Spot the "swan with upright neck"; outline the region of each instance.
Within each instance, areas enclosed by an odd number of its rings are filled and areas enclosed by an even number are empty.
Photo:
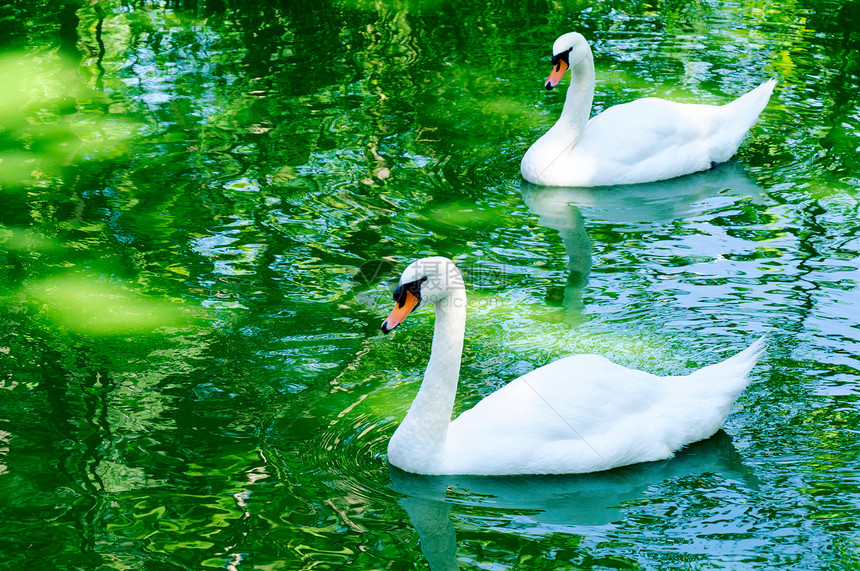
[[[466,291],[461,273],[452,261],[441,256],[417,260],[406,268],[394,293],[395,308],[381,326],[385,334],[396,328],[414,309],[434,304],[436,317],[430,357],[420,388],[410,408],[388,444],[389,463],[405,471],[424,474],[495,475],[587,473],[636,463],[666,459],[686,445],[710,437],[722,426],[737,396],[749,382],[747,376],[765,347],[763,338],[733,357],[684,376],[658,376],[617,365],[598,355],[576,355],[563,358],[515,379],[451,421],[458,382],[466,322]]]
[[[524,179],[535,184],[549,186],[602,186],[653,182],[705,170],[726,161],[735,154],[742,140],[767,104],[775,86],[775,80],[770,80],[726,105],[686,104],[649,97],[610,107],[590,119],[595,87],[595,71],[590,45],[580,33],[572,32],[560,36],[553,45],[552,71],[545,84],[547,90],[556,87],[569,68],[571,79],[561,116],[551,129],[529,148],[521,161],[521,173]]]

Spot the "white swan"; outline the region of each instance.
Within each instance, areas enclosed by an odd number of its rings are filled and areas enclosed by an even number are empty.
[[[405,471],[423,474],[494,475],[580,473],[598,471],[635,463],[669,458],[684,445],[711,437],[723,424],[737,396],[748,383],[747,375],[764,349],[764,337],[737,355],[686,376],[661,377],[616,365],[598,355],[576,355],[564,358],[520,376],[451,422],[463,346],[466,314],[466,296],[462,276],[452,261],[441,256],[417,260],[406,268],[394,293],[396,307],[381,326],[385,334],[401,323],[412,310],[433,303],[437,310],[430,360],[420,388],[408,412],[388,444],[389,463]]]
[[[545,85],[548,90],[557,85],[569,67],[572,77],[561,116],[552,128],[528,149],[521,162],[521,172],[524,179],[535,184],[550,186],[598,186],[642,183],[666,179],[704,170],[727,160],[735,154],[744,136],[754,124],[769,100],[776,82],[772,79],[726,105],[684,104],[656,98],[645,98],[611,107],[589,120],[595,87],[595,74],[591,49],[582,34],[571,32],[558,38],[553,45],[552,71]]]

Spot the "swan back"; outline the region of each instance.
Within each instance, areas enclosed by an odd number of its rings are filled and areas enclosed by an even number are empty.
[[[448,473],[497,474],[576,473],[598,471],[634,463],[668,458],[685,445],[709,438],[722,426],[736,398],[747,384],[749,372],[763,351],[765,342],[762,338],[740,353],[722,362],[706,367],[686,376],[659,377],[646,372],[625,368],[597,355],[576,355],[556,361],[516,379],[459,416],[449,427],[444,469]]]

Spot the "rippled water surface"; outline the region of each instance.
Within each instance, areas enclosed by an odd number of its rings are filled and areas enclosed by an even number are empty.
[[[363,1],[261,3],[238,0],[22,2],[0,6],[0,565],[19,569],[339,569],[350,563],[354,569],[856,569],[860,564],[860,342],[860,221],[860,5],[856,1],[605,3]],[[680,374],[717,361],[767,332],[772,343],[721,432],[670,460],[581,477],[422,478],[388,467],[385,444],[412,401],[429,355],[433,312],[421,310],[391,336],[379,332],[397,277],[410,260],[433,253],[450,256],[464,269],[470,303],[457,413],[513,378],[568,353],[591,351],[658,374]],[[610,189],[544,189],[520,181],[519,158],[559,114],[565,91],[544,89],[552,40],[574,29],[592,42],[597,73],[595,110],[643,96],[722,104],[774,76],[779,82],[773,98],[734,160],[708,172],[661,183]]]

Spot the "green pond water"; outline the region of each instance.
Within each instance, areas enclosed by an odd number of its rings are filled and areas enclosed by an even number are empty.
[[[860,1],[567,2],[354,0],[268,3],[237,0],[19,2],[0,4],[0,567],[10,569],[360,569],[860,569],[860,202]],[[385,446],[418,388],[431,347],[433,311],[422,309],[388,337],[380,333],[396,281],[409,261],[434,253],[449,256],[464,270],[470,303],[457,413],[526,371],[573,352],[598,352],[621,364],[663,375],[686,373],[737,352],[766,332],[771,344],[720,433],[669,460],[584,476],[484,478],[412,476],[388,467]],[[779,82],[771,102],[732,161],[698,175],[622,189],[541,189],[520,179],[519,158],[559,115],[566,88],[545,91],[552,40],[574,29],[592,42],[597,74],[595,111],[643,96],[722,104],[772,77]]]

